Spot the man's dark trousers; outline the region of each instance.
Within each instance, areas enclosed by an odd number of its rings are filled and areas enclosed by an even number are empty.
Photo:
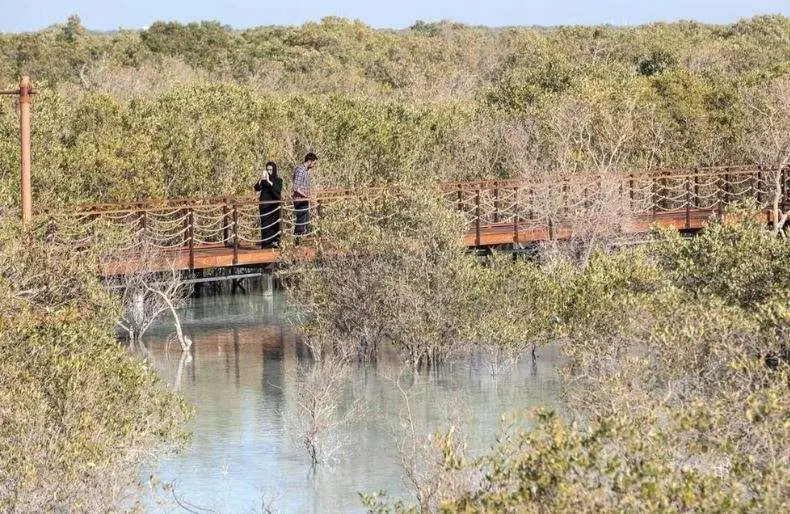
[[[304,234],[308,231],[309,217],[309,202],[306,200],[300,200],[295,198],[293,203],[295,218],[294,234],[298,236]]]

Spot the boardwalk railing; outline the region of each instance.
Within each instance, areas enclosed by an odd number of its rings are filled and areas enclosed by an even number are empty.
[[[628,174],[593,174],[556,176],[526,180],[479,181],[442,183],[440,187],[448,203],[466,216],[469,229],[466,240],[470,246],[477,246],[555,238],[581,217],[603,215],[608,208],[611,215],[637,222],[646,230],[653,222],[665,220],[678,228],[699,228],[711,214],[722,212],[726,205],[745,200],[755,201],[763,210],[770,208],[776,189],[774,171],[753,167],[720,167],[686,170],[667,170]],[[226,254],[228,266],[241,264],[240,255],[278,238],[290,237],[296,227],[292,200],[262,203],[250,198],[219,197],[202,199],[183,198],[157,202],[84,206],[70,215],[75,232],[69,236],[76,242],[89,238],[96,223],[109,223],[123,228],[128,235],[125,250],[132,254],[143,241],[164,252],[179,252],[185,268],[206,267],[195,263],[198,257],[209,250]],[[326,204],[347,200],[353,196],[377,194],[378,189],[322,191],[312,199],[309,206],[311,219],[319,218]],[[263,236],[261,232],[261,209],[274,211],[273,232]],[[781,207],[788,208],[788,173],[785,169],[780,176]],[[271,262],[276,256],[258,257],[257,262]]]

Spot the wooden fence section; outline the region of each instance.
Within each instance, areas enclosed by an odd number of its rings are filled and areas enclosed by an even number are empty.
[[[719,167],[688,170],[664,170],[646,173],[570,175],[540,179],[441,183],[439,187],[448,204],[464,214],[469,226],[464,240],[470,248],[569,238],[583,230],[614,231],[625,233],[647,232],[655,224],[682,229],[702,228],[712,215],[722,213],[727,205],[741,201],[754,201],[767,216],[776,194],[780,194],[780,208],[788,209],[789,173],[752,167]],[[119,272],[135,264],[135,256],[145,244],[161,252],[179,269],[197,269],[273,263],[281,256],[278,249],[260,248],[269,241],[262,239],[259,209],[263,205],[254,199],[221,197],[200,199],[183,198],[157,202],[85,206],[70,215],[74,233],[67,235],[77,244],[88,239],[99,223],[119,226],[127,236],[122,245],[122,254],[130,256],[128,262],[116,264],[114,271]],[[310,203],[311,220],[319,219],[326,205],[362,195],[374,197],[383,189],[321,191]],[[294,231],[294,207],[290,199],[264,206],[279,213],[276,238],[288,239]],[[299,248],[304,259],[313,256],[307,243]]]

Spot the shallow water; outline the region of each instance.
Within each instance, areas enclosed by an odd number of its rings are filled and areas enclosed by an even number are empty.
[[[346,443],[332,466],[321,465],[313,472],[304,446],[291,434],[297,384],[302,371],[310,364],[309,352],[282,322],[283,297],[255,290],[248,293],[195,298],[182,312],[183,329],[194,340],[191,363],[182,362],[179,345],[166,343],[171,328],[165,320],[146,337],[153,362],[172,387],[177,387],[196,411],[189,428],[195,436],[183,452],[162,458],[153,471],[158,480],[173,483],[174,489],[162,497],[144,499],[149,510],[183,512],[174,498],[195,512],[261,512],[265,503],[278,512],[338,512],[363,511],[358,492],[388,491],[391,495],[412,499],[404,479],[397,450],[405,411],[403,397],[395,382],[401,369],[394,358],[384,358],[376,365],[353,369],[350,389],[356,394],[344,394],[339,402],[347,406],[355,395],[364,399],[365,416],[342,431]],[[471,355],[418,377],[403,375],[399,381],[409,393],[411,409],[418,428],[429,432],[450,418],[459,423],[473,453],[483,450],[494,443],[504,413],[519,415],[526,409],[539,405],[558,406],[559,380],[556,372],[557,356],[549,349],[541,349],[534,365],[528,356],[515,369],[493,378],[482,359]]]

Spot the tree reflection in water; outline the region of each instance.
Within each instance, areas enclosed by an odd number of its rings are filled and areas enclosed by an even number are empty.
[[[391,377],[400,376],[401,367],[392,352],[383,352],[376,364],[349,370],[349,389],[356,394],[343,393],[338,400],[340,410],[351,408],[357,395],[365,404],[365,421],[344,426],[345,447],[332,466],[317,466],[314,472],[304,447],[294,443],[287,421],[298,406],[300,370],[311,365],[310,351],[290,329],[281,324],[283,298],[251,286],[246,294],[195,297],[181,314],[185,332],[194,340],[188,359],[175,344],[168,349],[165,343],[171,326],[154,327],[147,339],[151,360],[174,388],[179,388],[196,412],[191,427],[195,439],[185,452],[164,458],[153,473],[164,482],[176,481],[178,497],[199,506],[225,511],[260,510],[264,503],[276,511],[363,511],[357,492],[389,491],[393,495],[408,496],[399,455],[399,441],[395,429],[402,420],[403,398]],[[492,378],[483,357],[472,355],[409,379],[411,411],[414,422],[425,432],[446,423],[441,405],[464,404],[464,419],[458,420],[472,450],[482,450],[492,444],[498,431],[502,414],[539,405],[558,405],[559,381],[556,371],[557,357],[551,348],[543,348],[534,364],[527,355],[509,374]]]

